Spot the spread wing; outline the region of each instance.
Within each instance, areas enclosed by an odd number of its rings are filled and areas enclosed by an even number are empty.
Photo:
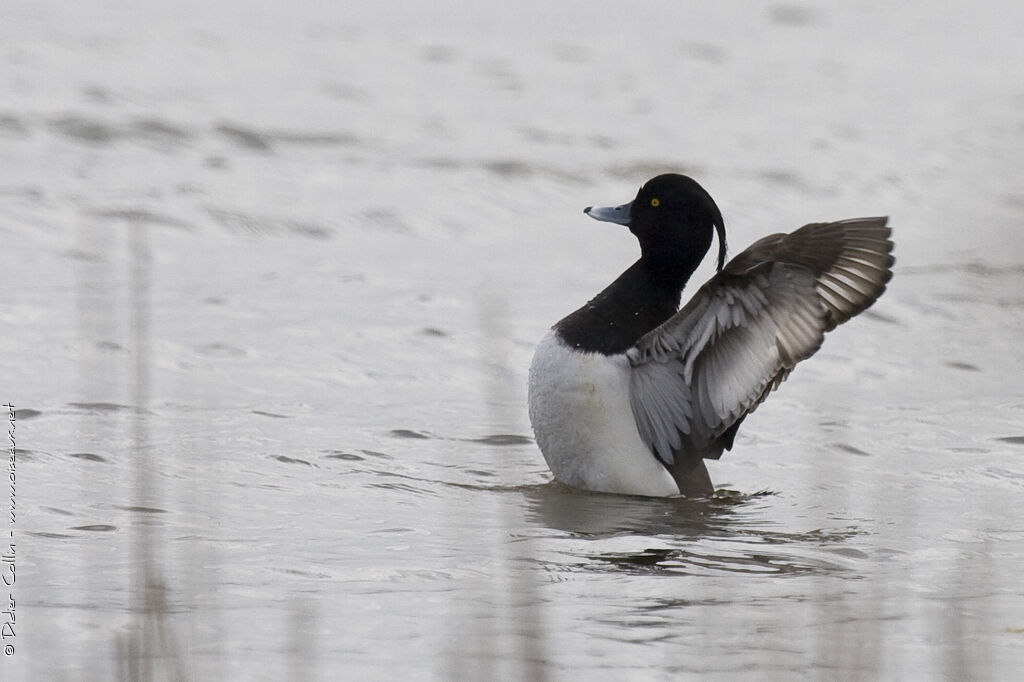
[[[631,405],[640,435],[655,455],[675,473],[676,468],[693,466],[693,458],[717,458],[730,445],[741,420],[767,398],[799,361],[818,351],[825,333],[869,307],[884,290],[894,261],[887,218],[862,218],[829,223],[809,224],[787,235],[777,234],[763,238],[733,259],[673,317],[641,338],[627,353],[631,366]]]

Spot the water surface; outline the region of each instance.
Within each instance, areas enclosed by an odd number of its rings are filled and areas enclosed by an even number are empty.
[[[939,11],[855,3],[658,3],[628,10],[610,3],[528,3],[513,10],[446,3],[28,3],[9,8],[0,27],[0,287],[0,399],[17,405],[17,523],[17,633],[3,679],[399,679],[674,679],[691,676],[1005,680],[1024,665],[1024,355],[1024,200],[1019,181],[1024,148],[1024,12],[1017,3],[952,3]],[[734,253],[761,235],[818,220],[888,213],[895,228],[897,274],[878,305],[834,334],[742,427],[735,450],[709,468],[720,491],[712,501],[658,500],[581,493],[551,482],[526,420],[525,381],[533,346],[550,324],[588,299],[638,256],[630,234],[584,218],[583,206],[627,201],[641,182],[662,170],[694,174],[721,204]]]

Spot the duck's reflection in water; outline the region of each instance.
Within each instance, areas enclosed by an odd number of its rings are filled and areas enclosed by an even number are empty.
[[[852,564],[858,557],[842,544],[845,540],[861,533],[855,528],[789,533],[770,530],[758,511],[759,501],[772,496],[770,492],[747,494],[721,489],[709,498],[653,498],[594,493],[554,483],[524,489],[529,520],[579,539],[590,540],[578,554],[594,570],[612,569],[644,573],[711,574],[724,572],[778,575],[825,573],[848,573],[855,578]]]

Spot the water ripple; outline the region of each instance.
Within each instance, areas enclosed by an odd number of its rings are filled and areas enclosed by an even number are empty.
[[[848,569],[838,563],[791,553],[735,552],[717,552],[700,548],[686,549],[668,549],[648,549],[634,553],[612,553],[590,556],[592,560],[632,573],[688,575],[706,575],[729,573],[788,576],[815,574],[834,574]]]
[[[108,460],[102,456],[97,454],[89,453],[81,452],[83,453],[70,453],[69,456],[73,458],[94,462],[107,462]]]

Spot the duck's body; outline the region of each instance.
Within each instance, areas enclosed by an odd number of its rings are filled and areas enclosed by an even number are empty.
[[[791,234],[766,236],[724,266],[724,224],[715,202],[695,181],[680,175],[662,175],[646,183],[633,202],[616,208],[586,209],[592,217],[629,226],[641,243],[642,258],[587,304],[557,323],[537,348],[530,370],[529,410],[537,442],[556,479],[574,487],[605,492],[654,496],[711,494],[713,490],[703,459],[717,459],[732,443],[741,421],[783,381],[796,363],[817,351],[825,332],[867,308],[881,294],[891,274],[892,246],[885,218],[867,218],[805,226]],[[717,228],[720,241],[718,273],[677,313],[683,287],[706,253]]]

